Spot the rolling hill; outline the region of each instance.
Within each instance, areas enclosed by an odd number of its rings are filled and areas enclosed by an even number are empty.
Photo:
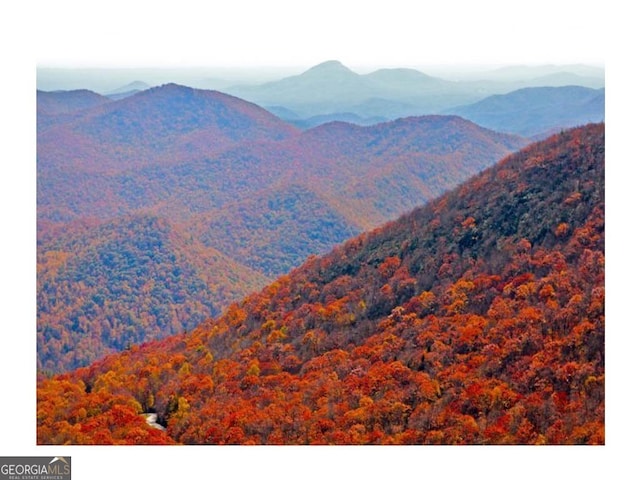
[[[517,152],[458,187],[397,220],[344,243],[325,256],[314,257],[262,290],[229,307],[222,316],[205,321],[191,332],[132,348],[76,371],[38,382],[38,444],[166,443],[217,444],[604,444],[604,124],[568,130]],[[166,431],[150,428],[140,413],[155,412]]]
[[[66,122],[38,133],[38,160],[43,164],[41,168],[71,168],[87,171],[109,171],[136,168],[161,161],[170,162],[182,159],[190,154],[200,156],[222,151],[244,141],[255,141],[285,138],[294,134],[296,129],[264,110],[252,104],[219,92],[194,89],[173,84],[168,84],[160,87],[155,87],[118,101],[111,101],[88,111],[71,122]]]
[[[526,143],[522,138],[491,132],[458,117],[417,117],[366,127],[336,122],[301,132],[261,108],[228,95],[168,84],[122,99],[79,110],[71,116],[52,116],[54,122],[38,131],[38,266],[44,272],[50,255],[56,257],[56,270],[38,283],[39,366],[53,372],[77,367],[124,346],[187,329],[295,266],[310,255],[325,253],[341,241],[393,218],[452,187]],[[142,304],[166,302],[167,298],[150,293],[134,277],[142,262],[147,276],[158,276],[176,291],[191,291],[198,300],[189,306],[190,316],[164,307],[140,309]],[[95,249],[113,251],[115,245],[128,245],[129,259],[105,268]],[[130,245],[160,235],[165,253],[148,259],[143,249]],[[88,297],[99,294],[108,307],[94,306]],[[180,274],[170,279],[165,273],[173,270],[177,261]],[[87,317],[82,331],[76,331],[79,316]],[[213,262],[211,272],[202,270]],[[121,285],[128,292],[121,298]]]
[[[66,119],[73,118],[74,114],[93,107],[109,103],[110,99],[89,90],[84,89],[82,90],[47,92],[38,90],[36,94],[37,110],[37,121],[38,131],[42,131],[51,124],[60,123]]]
[[[71,91],[65,91],[53,92],[37,91],[37,111],[38,115],[56,115],[73,113],[110,102],[111,100],[103,96],[89,90],[75,90]]]
[[[568,128],[593,122],[604,121],[605,109],[605,90],[574,86],[563,87],[543,87],[522,89],[507,94],[491,96],[471,105],[451,109],[447,113],[459,115],[487,128],[500,131],[531,137],[562,128]]]
[[[525,140],[494,133],[462,120],[444,117],[424,117],[400,120],[363,128],[350,124],[337,122],[302,133],[258,107],[222,94],[166,85],[87,111],[73,121],[47,128],[38,138],[38,218],[58,221],[86,217],[110,218],[140,208],[153,209],[168,213],[173,209],[179,213],[206,211],[280,183],[301,178],[317,187],[319,179],[330,184],[332,176],[344,176],[343,183],[355,179],[364,182],[372,170],[381,168],[383,164],[400,168],[411,155],[416,176],[423,169],[461,170],[460,174],[450,170],[441,187],[446,189],[524,144]],[[463,164],[447,166],[448,156],[463,160]],[[427,186],[437,188],[436,181]]]

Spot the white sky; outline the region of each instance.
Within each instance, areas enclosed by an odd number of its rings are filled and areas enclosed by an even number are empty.
[[[297,0],[172,1],[158,0],[152,1],[112,0],[100,3],[83,0],[57,0],[39,3],[39,8],[29,16],[36,37],[35,54],[38,64],[58,66],[284,66],[295,65],[310,66],[328,59],[337,59],[352,67],[372,65],[411,66],[426,64],[583,63],[603,63],[605,56],[605,44],[602,40],[602,2],[589,1],[575,2],[540,0],[530,4],[511,0],[462,1],[458,0],[435,1],[396,0],[392,1],[326,0],[322,2]]]
[[[2,357],[0,410],[3,414],[0,455],[72,455],[74,480],[115,478],[111,466],[132,461],[129,478],[242,478],[241,472],[269,479],[277,467],[279,479],[334,478],[404,478],[450,478],[472,475],[476,478],[603,478],[610,471],[636,471],[625,431],[638,431],[636,371],[628,371],[629,365],[637,367],[638,308],[635,304],[637,282],[626,281],[626,272],[637,273],[637,234],[631,230],[637,215],[637,155],[636,121],[628,121],[627,111],[638,112],[638,93],[634,83],[637,37],[636,15],[631,13],[633,2],[540,0],[340,1],[241,0],[221,1],[52,0],[3,2],[0,13],[0,41],[3,65],[1,94],[2,170],[0,177],[3,222],[2,247],[3,260],[0,353]],[[97,67],[222,66],[309,66],[334,58],[350,67],[389,66],[581,63],[607,65],[607,447],[592,449],[453,449],[349,450],[215,449],[122,449],[35,447],[35,66]]]

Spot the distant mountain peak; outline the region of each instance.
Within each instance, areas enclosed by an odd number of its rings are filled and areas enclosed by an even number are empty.
[[[369,77],[383,77],[400,76],[412,78],[432,78],[426,74],[415,69],[407,68],[382,68],[368,74]]]
[[[106,94],[113,95],[131,92],[134,91],[140,91],[145,90],[150,88],[150,85],[144,82],[140,81],[133,81],[123,86],[111,91]]]
[[[150,88],[139,93],[151,95],[152,96],[157,95],[157,96],[184,97],[191,97],[200,94],[214,98],[234,98],[231,96],[215,90],[207,90],[199,89],[184,85],[172,82],[171,82]]]
[[[341,74],[358,75],[340,62],[336,60],[329,60],[312,67],[303,73],[302,75],[319,74]]]
[[[164,84],[163,84],[159,86],[152,89],[152,90],[156,91],[161,90],[175,90],[190,91],[195,90],[191,87],[190,87],[182,85],[172,82]]]

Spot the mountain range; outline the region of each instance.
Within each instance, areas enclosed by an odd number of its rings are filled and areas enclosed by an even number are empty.
[[[132,344],[191,328],[201,319],[218,313],[223,307],[297,265],[311,254],[321,254],[355,234],[379,225],[440,194],[526,144],[525,138],[489,131],[457,116],[410,117],[365,127],[337,121],[302,131],[258,106],[223,93],[167,84],[115,101],[81,92],[49,93],[41,98],[56,98],[59,113],[39,122],[37,142],[38,246],[38,364],[41,369],[61,372]],[[153,285],[139,279],[140,275],[159,278]],[[87,97],[96,103],[85,108],[76,107]],[[146,255],[144,245],[154,245],[155,255]],[[170,298],[174,308],[160,306]]]
[[[313,117],[355,115],[364,119],[382,117],[388,120],[414,115],[441,113],[449,109],[473,103],[491,95],[504,94],[527,87],[537,87],[582,86],[592,88],[604,88],[604,82],[597,69],[576,69],[564,70],[559,68],[529,69],[511,69],[487,74],[487,79],[453,81],[431,76],[417,70],[408,68],[380,69],[367,74],[358,74],[337,61],[333,60],[319,64],[297,75],[257,85],[243,85],[225,88],[224,91],[256,103],[274,112],[290,112],[282,117],[294,122]],[[590,76],[579,75],[576,71]]]
[[[398,219],[345,242],[324,256],[315,256],[261,290],[230,306],[221,316],[204,321],[191,332],[133,347],[70,373],[38,380],[37,444],[472,444],[604,444],[604,124],[593,124],[559,133],[510,155],[469,180]],[[165,430],[149,427],[141,413],[154,412]],[[333,137],[330,127],[313,135]]]
[[[605,107],[605,96],[604,89],[593,89],[576,86],[566,86],[562,87],[535,87],[517,90],[503,95],[493,95],[473,104],[450,109],[447,113],[461,116],[490,129],[531,137],[563,128],[604,121]]]
[[[151,86],[145,82],[139,81],[134,81],[125,85],[110,91],[104,95],[111,99],[116,100],[121,99],[151,88]]]

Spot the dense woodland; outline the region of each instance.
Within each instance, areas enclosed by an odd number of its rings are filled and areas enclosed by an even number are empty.
[[[127,349],[76,371],[38,381],[38,444],[493,444],[604,444],[604,124],[566,131],[519,151],[457,188],[396,221],[349,240],[326,255],[314,257],[260,291],[230,306],[221,316],[207,320],[192,331]],[[142,412],[157,412],[166,432],[147,426]]]
[[[302,132],[255,105],[225,94],[168,84],[114,102],[87,91],[38,93],[37,191],[38,195],[38,369],[57,373],[82,366],[129,345],[188,330],[207,317],[216,316],[231,303],[264,286],[314,254],[323,254],[342,241],[391,219],[444,192],[527,143],[525,139],[484,129],[457,116],[414,117],[367,127],[336,122]]]
[[[206,318],[221,313],[220,306],[245,297],[248,289],[258,289],[267,281],[264,276],[239,264],[217,251],[181,234],[160,217],[149,215],[132,215],[107,222],[85,221],[65,225],[61,232],[50,225],[40,224],[39,245],[37,261],[38,284],[37,299],[38,311],[37,340],[39,367],[42,372],[54,372],[80,365],[86,365],[100,356],[117,351],[152,338],[159,338],[191,329]]]

